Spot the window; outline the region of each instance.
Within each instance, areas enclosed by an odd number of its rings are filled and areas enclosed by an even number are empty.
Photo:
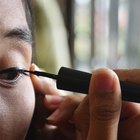
[[[80,69],[89,70],[93,68],[101,67],[118,68],[125,68],[140,67],[140,16],[139,12],[140,0],[74,0],[74,12],[73,16],[74,32],[73,40],[74,42],[72,47],[74,52],[73,63],[75,68]]]

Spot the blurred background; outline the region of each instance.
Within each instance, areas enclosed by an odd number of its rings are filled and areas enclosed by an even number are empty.
[[[36,47],[36,63],[41,67],[49,72],[57,73],[57,72],[61,66],[71,67],[77,69],[86,71],[90,71],[95,68],[104,67],[108,67],[112,69],[119,68],[133,68],[140,67],[140,13],[139,15],[140,0],[34,0],[35,23],[36,29],[35,33]]]

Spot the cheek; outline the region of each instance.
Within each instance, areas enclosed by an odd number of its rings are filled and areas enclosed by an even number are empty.
[[[24,137],[27,132],[28,129],[33,115],[35,103],[35,99],[33,87],[29,77],[26,78],[22,79],[21,79],[16,86],[15,86],[11,88],[0,87],[0,130],[3,130],[2,132],[0,131],[0,137],[5,134],[4,138],[6,137],[8,138],[19,139]]]

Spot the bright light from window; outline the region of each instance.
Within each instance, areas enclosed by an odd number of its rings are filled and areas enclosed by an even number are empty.
[[[75,0],[78,5],[84,5],[89,4],[90,0]]]

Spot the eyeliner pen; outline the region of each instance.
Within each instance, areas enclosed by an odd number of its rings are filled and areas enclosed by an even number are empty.
[[[26,72],[40,76],[51,78],[56,80],[56,85],[58,89],[60,89],[75,92],[86,94],[88,94],[89,85],[91,77],[92,74],[90,73],[85,72],[68,68],[64,67],[61,67],[58,73],[58,75],[48,73],[44,72],[36,71],[30,71],[22,69],[16,70],[21,71],[26,73]],[[127,101],[140,103],[140,85],[124,81],[120,81],[121,90],[122,94],[122,100]]]

